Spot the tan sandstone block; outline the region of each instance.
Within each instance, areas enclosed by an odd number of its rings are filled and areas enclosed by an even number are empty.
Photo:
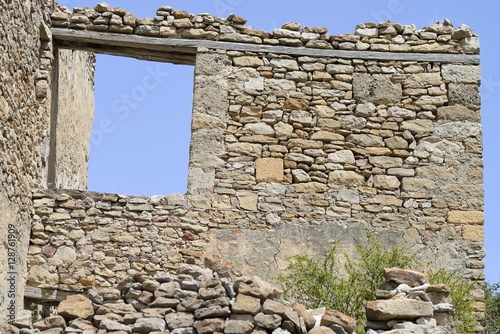
[[[238,192],[237,195],[238,198],[240,203],[240,207],[241,209],[254,211],[257,210],[258,195],[254,193],[248,192]]]
[[[458,224],[478,224],[482,225],[484,222],[484,213],[481,211],[450,211],[447,218],[449,223]]]
[[[283,182],[283,175],[284,171],[283,160],[278,158],[260,158],[262,159],[257,159],[256,164],[256,182]]]
[[[464,239],[473,241],[482,242],[484,241],[484,230],[483,226],[476,226],[467,225],[463,227],[462,232],[462,236]]]

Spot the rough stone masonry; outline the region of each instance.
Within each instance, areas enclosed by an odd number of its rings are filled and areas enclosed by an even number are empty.
[[[480,115],[479,41],[468,26],[455,27],[447,20],[422,29],[392,22],[358,24],[353,35],[329,35],[326,28],[287,23],[270,33],[245,26],[246,20],[233,14],[225,20],[204,14],[195,15],[168,7],[159,8],[154,19],[141,19],[125,10],[102,3],[90,8],[45,7],[34,3],[31,18],[13,2],[4,4],[1,30],[11,32],[0,36],[2,49],[0,68],[2,84],[0,90],[2,163],[0,171],[2,211],[16,218],[0,217],[1,230],[14,220],[19,229],[20,279],[31,286],[80,292],[98,286],[113,287],[133,269],[151,275],[164,270],[174,271],[184,261],[202,264],[207,254],[219,254],[232,260],[243,273],[252,273],[271,280],[285,265],[286,256],[297,254],[319,255],[339,239],[341,248],[348,253],[366,240],[366,230],[377,233],[387,247],[399,243],[418,253],[420,260],[435,267],[444,267],[476,281],[477,313],[483,312],[482,294],[484,245],[482,134]],[[194,94],[188,193],[165,196],[143,197],[85,192],[87,151],[91,128],[70,126],[64,101],[74,93],[82,102],[93,101],[93,55],[86,51],[131,55],[151,59],[169,56],[172,62],[194,64]],[[31,22],[30,43],[20,39],[9,21]],[[67,74],[84,68],[88,79]],[[79,115],[87,125],[92,119],[91,110]],[[107,49],[102,44],[123,43],[128,47]],[[24,77],[16,72],[20,62],[26,61]],[[23,95],[7,89],[19,82]],[[78,85],[67,84],[75,77],[80,78]],[[167,45],[170,52],[156,51]],[[80,105],[92,109],[93,103]],[[8,258],[2,248],[2,259]]]

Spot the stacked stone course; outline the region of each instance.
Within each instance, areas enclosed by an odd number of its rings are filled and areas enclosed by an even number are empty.
[[[453,329],[455,309],[450,296],[450,287],[444,284],[429,284],[429,277],[425,274],[419,272],[394,268],[387,268],[383,270],[387,281],[375,293],[376,301],[367,301],[365,305],[367,321],[367,334],[384,333],[391,334],[404,333],[413,334],[424,333],[447,334],[456,333]]]
[[[367,23],[356,26],[355,33],[335,36],[330,35],[325,27],[302,27],[297,23],[290,22],[270,33],[245,26],[247,19],[231,14],[226,20],[204,13],[195,15],[181,10],[176,10],[168,6],[160,7],[152,19],[138,18],[123,8],[112,8],[106,3],[99,3],[95,7],[75,8],[71,11],[65,7],[60,7],[51,15],[53,27],[126,34],[134,34],[153,37],[215,40],[221,41],[256,44],[344,50],[408,52],[434,52],[479,54],[479,44],[477,36],[465,24],[455,29],[449,20],[418,30],[415,25],[404,25],[387,21],[379,23]]]
[[[227,274],[231,272],[229,267],[219,266],[220,273],[189,264],[182,264],[176,274],[159,273],[153,278],[136,273],[127,277],[114,288],[99,288],[88,291],[87,295],[73,295],[62,301],[57,308],[57,315],[53,315],[32,324],[30,311],[25,311],[13,324],[21,329],[20,334],[59,334],[63,333],[102,334],[110,333],[161,334],[208,334],[214,333],[237,334],[353,334],[356,326],[356,320],[338,311],[321,309],[310,311],[301,303],[283,301],[281,290],[255,276],[232,278]],[[376,294],[379,300],[366,303],[368,334],[382,333],[447,334],[455,333],[452,316],[454,308],[449,299],[449,288],[445,285],[429,285],[427,275],[418,272],[388,267],[385,274],[388,280]],[[10,333],[19,333],[13,326],[0,326],[0,330]]]

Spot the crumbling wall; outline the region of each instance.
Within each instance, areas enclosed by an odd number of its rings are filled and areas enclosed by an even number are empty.
[[[48,140],[48,124],[50,102],[47,98],[49,93],[51,46],[47,41],[49,32],[46,23],[49,18],[49,11],[41,1],[30,2],[14,0],[0,2],[0,166],[0,262],[0,322],[7,317],[12,318],[22,305],[26,277],[27,253],[31,223],[32,206],[31,195],[33,189],[46,186],[43,172],[47,169],[44,153],[44,145]]]
[[[197,39],[245,44],[245,48],[219,44],[220,48],[201,48],[197,50],[188,194],[146,198],[58,190],[35,192],[29,284],[78,292],[96,286],[114,286],[131,268],[152,275],[161,270],[173,270],[182,262],[202,264],[206,254],[216,253],[230,259],[245,273],[251,272],[271,280],[282,269],[287,256],[305,253],[318,256],[338,239],[349,254],[355,243],[364,243],[364,228],[378,233],[387,247],[399,242],[416,252],[422,262],[460,272],[462,276],[478,281],[475,292],[478,312],[482,310],[484,216],[483,212],[482,131],[480,123],[479,65],[465,55],[479,53],[477,37],[466,27],[454,28],[449,21],[420,30],[413,26],[388,23],[358,25],[354,35],[330,36],[324,28],[303,28],[290,22],[271,33],[256,31],[244,26],[245,20],[234,15],[225,20],[205,15],[192,15],[166,7],[160,8],[154,20],[139,19],[120,8],[112,9],[101,4],[92,9],[52,13],[54,27],[155,37]],[[333,55],[328,50],[351,51]],[[248,48],[252,44],[275,48]]]
[[[59,87],[57,95],[57,108],[54,130],[55,141],[54,152],[54,174],[53,187],[57,188],[87,190],[87,178],[90,140],[94,115],[94,81],[95,55],[84,51],[62,49],[57,52],[59,58],[57,62],[57,86]]]

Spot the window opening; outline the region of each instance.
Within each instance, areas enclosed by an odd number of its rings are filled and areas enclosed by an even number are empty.
[[[90,143],[90,151],[88,177],[88,191],[94,191],[144,196],[185,193],[187,188],[187,180],[193,94],[193,76],[194,66],[179,65],[98,54],[96,61],[95,84],[95,112]]]

